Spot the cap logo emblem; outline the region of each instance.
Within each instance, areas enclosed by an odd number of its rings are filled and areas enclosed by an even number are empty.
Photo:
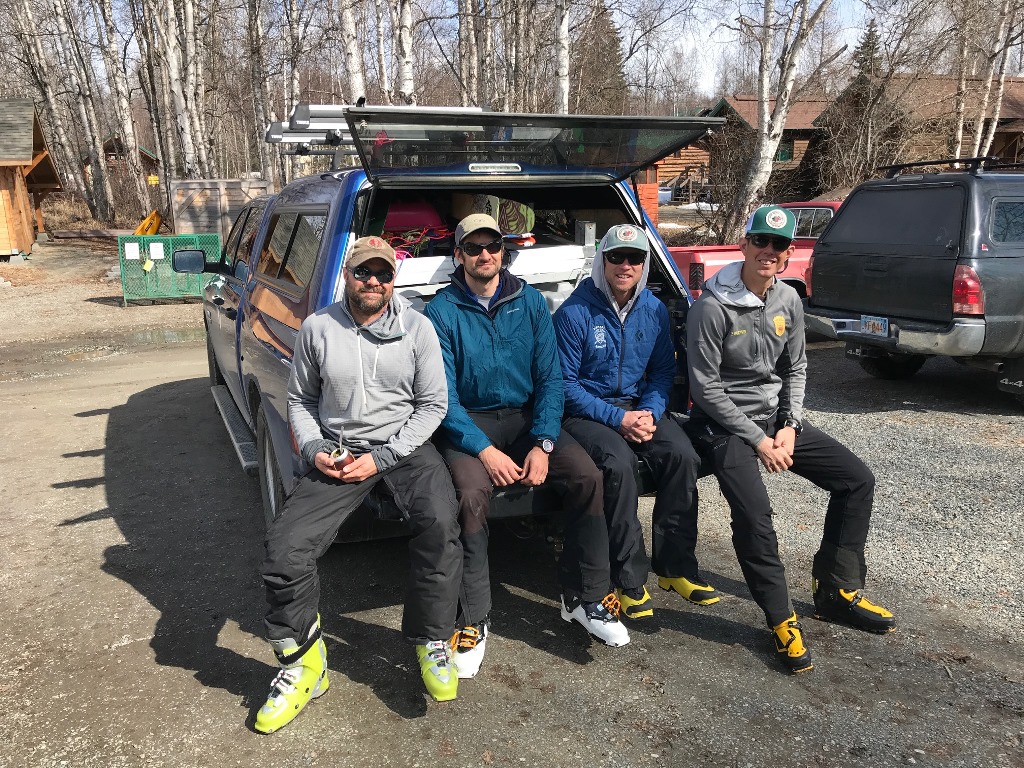
[[[786,226],[787,218],[785,213],[780,210],[776,209],[768,212],[765,217],[765,223],[773,229],[781,229]]]
[[[367,244],[370,248],[377,249],[381,250],[385,248],[385,243],[381,238],[377,237],[370,237],[367,242]]]
[[[637,232],[634,228],[626,226],[628,227],[620,227],[618,234],[618,239],[623,242],[631,242],[637,240]]]

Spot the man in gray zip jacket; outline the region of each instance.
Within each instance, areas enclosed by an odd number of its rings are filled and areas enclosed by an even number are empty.
[[[792,255],[795,218],[789,210],[768,206],[756,210],[739,245],[745,260],[728,265],[711,278],[689,312],[687,322],[687,352],[693,408],[687,430],[699,454],[710,463],[731,509],[734,548],[751,594],[765,615],[782,662],[794,673],[813,668],[790,598],[772,519],[773,510],[758,468],[758,460],[770,473],[790,470],[830,492],[821,544],[813,563],[815,616],[877,633],[895,629],[893,614],[863,597],[866,569],[864,553],[873,501],[874,477],[862,461],[840,443],[802,420],[807,365],[802,304],[796,290],[775,278]]]
[[[410,570],[402,629],[406,639],[415,645],[424,683],[431,696],[440,701],[456,698],[457,678],[448,641],[454,632],[462,559],[455,494],[447,467],[428,440],[447,412],[448,392],[439,341],[431,323],[392,291],[397,265],[394,250],[378,236],[357,239],[345,263],[345,298],[303,321],[296,342],[288,391],[288,415],[295,441],[310,469],[288,497],[283,510],[268,529],[263,574],[269,607],[265,622],[268,636],[281,667],[254,725],[259,732],[271,733],[292,720],[310,699],[325,693],[329,684],[318,610],[319,588],[316,560],[327,550],[342,524],[379,482],[385,485],[410,526]]]

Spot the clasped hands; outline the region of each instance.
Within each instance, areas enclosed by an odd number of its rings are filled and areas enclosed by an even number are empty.
[[[653,415],[648,411],[642,410],[638,411],[626,411],[618,431],[628,442],[639,443],[650,441],[657,427],[654,422]]]
[[[519,482],[526,486],[539,486],[545,481],[548,471],[548,455],[539,447],[534,447],[527,455],[522,467],[518,465],[506,454],[493,445],[485,448],[478,455],[493,485],[499,487],[507,486]]]
[[[795,446],[796,432],[792,427],[784,427],[776,431],[774,438],[766,437],[757,445],[755,449],[761,461],[770,474],[788,470],[793,464],[792,458]]]

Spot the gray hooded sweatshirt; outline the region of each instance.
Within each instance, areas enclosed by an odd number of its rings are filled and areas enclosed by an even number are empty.
[[[319,311],[303,321],[297,338],[288,388],[288,412],[290,423],[304,459],[311,464],[317,450],[331,451],[332,447],[324,441],[341,444],[357,455],[370,452],[380,472],[389,468],[427,441],[446,415],[448,398],[446,380],[438,337],[431,323],[402,297],[395,293],[382,316],[365,327],[357,326],[349,311],[346,298]]]
[[[740,277],[743,261],[729,264],[709,279],[702,294],[689,310],[687,321],[687,353],[694,420],[709,419],[754,447],[766,437],[764,429],[756,423],[789,417],[801,420],[806,378],[806,355],[803,309],[799,295],[791,286],[776,280],[770,288],[764,301],[746,288]]]

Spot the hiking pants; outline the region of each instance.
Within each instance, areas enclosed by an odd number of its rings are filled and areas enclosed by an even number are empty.
[[[586,453],[570,435],[562,430],[551,455],[545,485],[553,487],[561,498],[565,525],[565,538],[558,569],[561,589],[566,596],[575,595],[587,602],[600,601],[609,593],[608,566],[608,540],[604,517],[601,473]],[[437,444],[451,472],[458,504],[464,560],[458,625],[467,626],[484,620],[492,609],[488,557],[488,515],[493,485],[481,461],[476,457],[460,451],[445,438],[440,436]],[[532,411],[509,408],[490,412],[470,412],[471,418],[496,447],[521,466],[535,442],[530,434]]]
[[[343,523],[378,483],[385,483],[413,533],[408,545],[410,564],[402,629],[405,638],[414,644],[450,638],[454,631],[462,562],[455,496],[448,470],[432,444],[423,445],[389,469],[359,483],[347,483],[328,477],[315,468],[301,478],[285,503],[283,511],[268,529],[262,571],[269,608],[265,621],[268,640],[294,639],[300,645],[317,619],[320,590],[316,561],[331,544]]]
[[[755,601],[762,609],[770,626],[775,626],[793,615],[783,564],[779,558],[777,537],[772,521],[773,511],[760,471],[761,463],[753,447],[710,421],[690,422],[686,428],[699,454],[711,461],[722,492],[730,506],[734,547],[747,584]],[[866,575],[864,549],[869,528],[875,482],[872,473],[859,458],[833,438],[805,422],[801,433],[796,439],[791,471],[830,493],[821,545],[813,560],[812,576],[826,585],[851,590],[863,588]]]
[[[642,528],[638,516],[638,489],[636,475],[638,459],[644,459],[651,470],[657,493],[652,518],[653,569],[658,576],[698,579],[698,566],[696,556],[698,500],[696,486],[700,461],[684,430],[668,415],[658,421],[652,440],[642,443],[629,442],[616,430],[592,420],[574,417],[566,420],[563,426],[584,448],[604,474],[604,510],[609,533],[611,585],[624,589],[635,589],[644,585],[652,564],[647,555]]]

